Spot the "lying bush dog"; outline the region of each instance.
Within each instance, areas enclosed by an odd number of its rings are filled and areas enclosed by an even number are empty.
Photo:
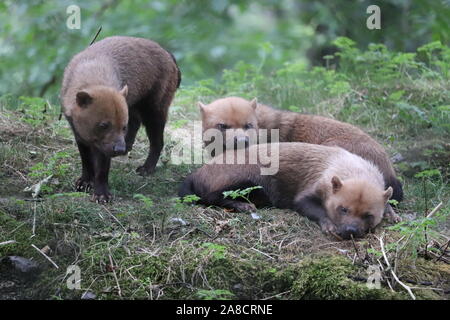
[[[108,202],[111,198],[108,186],[108,179],[111,157],[125,154],[131,150],[141,123],[144,125],[150,142],[150,152],[144,164],[136,170],[143,176],[153,172],[163,147],[163,133],[167,117],[168,109],[181,80],[181,76],[174,57],[156,43],[146,39],[115,36],[99,41],[73,57],[64,72],[61,94],[61,101],[64,114],[72,128],[82,161],[82,174],[76,183],[77,190],[86,191],[93,187],[94,191],[94,199],[98,202]]]
[[[385,188],[385,182],[378,168],[368,161],[341,148],[301,143],[275,143],[271,144],[254,145],[244,150],[228,150],[217,156],[186,178],[179,190],[180,197],[192,194],[199,196],[202,204],[226,207],[241,211],[254,211],[255,205],[235,199],[224,198],[223,192],[260,185],[262,189],[252,191],[250,200],[257,205],[270,205],[280,208],[290,208],[319,223],[323,231],[337,235],[342,238],[361,237],[374,228],[380,223],[385,213],[392,221],[400,220],[387,202],[392,195],[392,187]],[[278,165],[278,171],[272,175],[262,174],[262,170],[270,167],[275,161]],[[240,164],[235,163],[239,152],[246,153],[245,161]],[[230,153],[234,161],[230,164],[222,164]],[[255,163],[250,164],[250,154],[257,155]],[[267,155],[270,161],[265,163],[261,161],[263,155]]]
[[[321,116],[301,114],[295,112],[278,110],[259,103],[254,99],[250,101],[237,97],[229,97],[214,101],[207,105],[199,103],[202,119],[204,138],[206,146],[211,142],[205,135],[206,130],[213,128],[220,130],[223,134],[224,149],[230,146],[237,146],[240,141],[245,145],[259,142],[250,140],[252,132],[264,129],[268,129],[268,140],[261,143],[278,142],[300,142],[341,147],[370,161],[377,165],[383,175],[387,187],[390,186],[394,189],[392,198],[402,202],[403,196],[402,184],[396,177],[394,169],[390,160],[383,147],[366,133],[352,125]],[[272,129],[279,129],[279,141],[273,141],[270,134]]]

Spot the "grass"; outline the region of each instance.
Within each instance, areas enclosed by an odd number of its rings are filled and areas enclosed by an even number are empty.
[[[2,99],[0,118],[0,243],[10,240],[17,242],[0,246],[0,256],[19,255],[41,263],[43,270],[35,282],[25,285],[18,280],[6,291],[0,286],[0,298],[79,299],[84,292],[90,291],[101,299],[409,299],[407,292],[394,281],[388,270],[382,271],[381,288],[369,290],[365,284],[369,265],[385,265],[378,237],[383,237],[387,256],[400,279],[410,286],[418,299],[449,299],[450,281],[448,242],[450,236],[449,209],[449,85],[448,72],[438,68],[430,62],[445,62],[445,48],[441,48],[439,59],[415,66],[415,60],[401,60],[402,55],[373,49],[356,53],[350,43],[341,43],[342,51],[337,71],[330,67],[310,70],[292,61],[269,75],[261,75],[253,65],[238,64],[235,69],[226,71],[221,81],[204,80],[191,87],[181,87],[171,108],[166,137],[166,151],[154,175],[144,179],[133,171],[144,161],[147,150],[147,139],[141,130],[131,155],[113,159],[109,184],[115,197],[113,204],[101,205],[90,202],[87,194],[74,193],[74,182],[81,172],[79,156],[69,128],[64,119],[59,121],[57,107],[40,98]],[[250,215],[180,203],[176,198],[177,186],[197,165],[174,165],[167,161],[172,147],[199,117],[196,101],[208,102],[225,95],[238,95],[249,98],[257,96],[260,101],[285,109],[329,116],[359,126],[378,140],[397,161],[395,165],[404,184],[405,199],[397,209],[406,222],[394,227],[383,225],[376,232],[358,241],[338,241],[322,234],[318,226],[292,211],[269,208],[259,210],[260,219],[254,220]],[[67,266],[77,264],[81,269],[81,290],[67,290]],[[42,187],[36,199],[23,190],[50,176],[50,182]],[[54,268],[31,244],[40,248],[49,247],[48,255],[60,268]],[[433,218],[424,218],[441,201],[442,206]],[[0,284],[9,282],[8,275],[0,274]],[[364,59],[370,60],[375,67],[362,67]],[[378,68],[382,60],[389,68]]]

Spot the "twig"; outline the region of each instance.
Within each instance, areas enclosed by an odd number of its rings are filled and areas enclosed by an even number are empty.
[[[443,204],[443,202],[440,202],[426,217],[426,218],[430,218],[440,209]]]
[[[449,248],[450,241],[449,239],[445,245],[441,246],[441,249],[442,251],[440,255],[437,259],[436,261],[442,260],[441,259],[446,253],[448,246]]]
[[[118,281],[117,275],[115,271],[113,261],[111,256],[111,252],[110,251],[109,258],[110,262],[112,271],[118,288],[118,293],[120,297],[122,297],[121,293],[121,289]]]
[[[276,297],[287,294],[291,292],[291,290],[289,290],[287,291],[273,295],[274,296],[270,296],[262,299],[260,300],[269,300]]]
[[[419,228],[421,226],[417,226],[409,236],[407,240],[404,243],[399,251],[403,250],[416,232]],[[439,210],[443,203],[441,201],[426,217],[426,218],[430,218]],[[399,242],[404,238],[402,237],[403,238],[397,241],[398,242]]]
[[[123,229],[124,231],[128,231],[127,230],[115,216],[109,211],[105,205],[103,205],[103,207],[111,216]]]
[[[410,287],[405,284],[401,281],[399,279],[392,268],[387,257],[384,247],[383,236],[377,239],[379,240],[382,253],[385,261],[387,265],[389,270],[394,278],[409,294],[412,298],[414,300],[416,300],[416,298],[412,291]]]
[[[98,36],[102,29],[102,26],[100,26],[100,27],[92,40],[89,45],[90,46],[95,42]]]
[[[10,244],[16,243],[16,241],[14,240],[7,240],[9,241],[0,242],[0,246]]]
[[[354,240],[354,238],[352,234],[351,236],[351,240],[357,256],[359,260],[360,258],[361,262],[362,260],[359,254],[359,251]],[[354,262],[353,263],[354,265]]]
[[[29,238],[33,238],[35,236],[36,220],[36,202],[34,202],[33,213],[33,221],[32,232],[32,236]]]
[[[275,258],[257,249],[253,247],[251,248],[250,249],[255,251],[261,254],[262,254],[267,257],[271,259],[275,260]]]
[[[37,247],[33,244],[30,245],[34,248],[41,254],[58,269],[59,269],[58,265],[48,256]]]
[[[7,164],[4,164],[4,165],[12,170],[16,173],[26,182],[28,182],[28,181],[22,173],[13,167]]]

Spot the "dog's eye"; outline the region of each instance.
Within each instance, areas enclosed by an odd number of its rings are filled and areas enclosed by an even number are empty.
[[[103,130],[105,130],[109,128],[110,124],[109,122],[100,122],[98,125],[99,128]]]
[[[127,130],[127,126],[124,126],[123,129],[123,131],[126,131]]]
[[[229,128],[229,126],[223,123],[219,123],[218,125],[217,123],[217,128],[220,130],[225,130]]]
[[[368,220],[373,219],[373,215],[369,212],[365,212],[363,215],[363,218]]]
[[[253,125],[251,123],[247,123],[244,125],[244,129],[247,130],[253,128]]]
[[[349,209],[345,207],[341,206],[339,206],[337,211],[342,215],[347,215],[349,213]]]

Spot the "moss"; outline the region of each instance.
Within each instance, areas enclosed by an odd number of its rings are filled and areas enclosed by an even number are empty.
[[[37,230],[35,235],[33,238],[32,229],[32,224],[18,220],[12,215],[4,211],[0,210],[0,242],[12,240],[16,242],[11,244],[0,246],[0,257],[14,255],[22,256],[27,258],[34,257],[42,258],[30,244],[34,244],[37,246],[45,246],[50,236],[47,230]]]
[[[426,300],[431,299],[436,299],[449,298],[448,292],[446,296],[441,290],[440,294],[436,291],[429,289],[430,287],[447,288],[450,286],[450,265],[432,260],[426,260],[420,257],[416,259],[404,262],[401,267],[399,267],[398,273],[402,280],[411,286],[418,286],[425,289],[418,289],[413,291],[417,298]],[[425,283],[429,284],[429,286],[423,285]],[[407,283],[412,282],[416,284]]]
[[[400,298],[400,296],[394,294],[383,288],[379,289],[370,289],[364,284],[352,280],[348,277],[357,272],[356,267],[352,265],[349,260],[339,256],[328,256],[315,259],[307,259],[301,262],[298,267],[298,274],[292,286],[292,297],[299,299],[342,299],[347,300],[352,299],[389,299]]]

